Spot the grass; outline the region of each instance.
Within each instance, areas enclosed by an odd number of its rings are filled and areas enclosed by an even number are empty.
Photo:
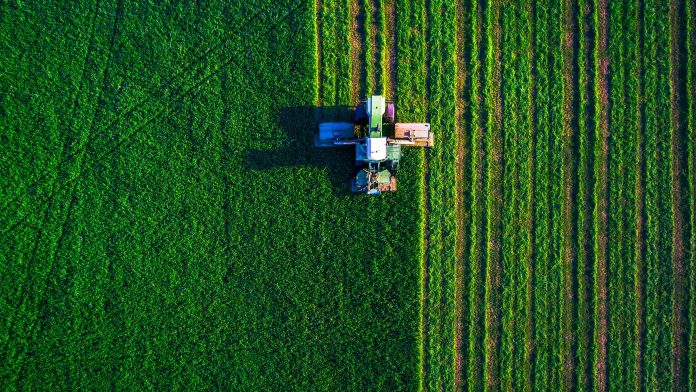
[[[5,389],[477,390],[598,389],[694,389],[694,350],[696,314],[694,211],[694,5],[692,1],[503,2],[466,0],[307,0],[149,4],[117,0],[25,2],[11,0],[0,5],[0,142],[0,385]],[[353,171],[351,150],[316,150],[310,141],[319,121],[340,120],[358,96],[394,89],[399,122],[431,121],[437,145],[428,151],[407,149],[399,170],[399,192],[375,198],[349,195],[348,183]]]
[[[407,154],[403,162],[400,192],[390,199],[355,198],[345,193],[351,168],[351,155],[313,149],[309,141],[316,124],[316,62],[313,2],[259,3],[205,7],[160,5],[146,13],[105,1],[67,12],[61,3],[23,6],[2,11],[2,51],[17,51],[2,78],[3,89],[28,89],[3,98],[3,110],[10,116],[1,125],[12,155],[3,155],[3,167],[15,174],[2,176],[2,205],[18,206],[2,210],[3,230],[28,212],[27,219],[2,237],[2,328],[0,373],[7,388],[85,389],[193,388],[198,389],[414,389],[417,381],[419,226],[418,210],[396,208],[418,195],[417,156]],[[323,84],[326,105],[347,104],[351,87],[337,70],[347,65],[347,42],[337,38],[333,44],[324,41],[322,71],[331,82]],[[22,53],[13,46],[14,25],[53,31]],[[324,28],[334,23],[336,32],[347,31],[346,14],[338,13],[334,22],[324,20]],[[23,162],[22,150],[37,155],[35,167]],[[72,34],[60,21],[76,17]],[[32,190],[30,182],[45,172],[49,174]],[[373,252],[373,239],[381,238],[381,252]],[[56,119],[44,121],[41,108]],[[81,53],[72,61],[64,53]],[[38,116],[40,123],[25,122]]]

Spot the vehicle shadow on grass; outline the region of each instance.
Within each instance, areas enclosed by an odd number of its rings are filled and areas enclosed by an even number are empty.
[[[333,191],[337,195],[351,195],[350,182],[356,170],[354,163],[355,152],[353,146],[334,148],[314,148],[314,135],[318,130],[319,123],[328,121],[335,122],[341,121],[352,122],[353,118],[353,107],[347,106],[317,107],[301,106],[284,108],[278,110],[276,121],[282,133],[273,138],[281,141],[282,148],[267,150],[252,150],[247,152],[245,161],[247,169],[256,170],[269,170],[280,168],[309,166],[326,169]],[[321,177],[315,181],[323,181]]]

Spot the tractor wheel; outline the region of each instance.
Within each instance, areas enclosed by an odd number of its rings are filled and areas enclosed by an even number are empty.
[[[394,124],[395,122],[395,107],[394,103],[388,103],[386,107],[385,113],[384,116],[384,122],[388,124]]]
[[[355,115],[354,122],[357,125],[366,125],[367,123],[367,116],[364,104],[360,104],[356,107],[355,111]]]

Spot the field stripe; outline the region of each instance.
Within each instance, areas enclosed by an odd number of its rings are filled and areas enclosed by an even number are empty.
[[[349,0],[349,18],[346,22],[350,24],[350,32],[349,36],[350,48],[350,63],[351,85],[351,101],[350,105],[356,104],[360,99],[364,99],[368,93],[368,85],[365,77],[370,74],[372,65],[366,55],[370,48],[365,44],[366,40],[366,30],[364,12],[361,8],[361,4],[360,0]]]
[[[385,0],[385,10],[382,11],[386,16],[384,32],[386,36],[386,50],[382,56],[385,66],[385,82],[386,86],[384,88],[385,94],[393,100],[396,100],[397,74],[397,58],[396,23],[397,19],[396,14],[396,0]]]
[[[426,112],[426,94],[423,89],[427,72],[427,66],[425,48],[425,15],[422,2],[413,2],[405,0],[395,0],[396,18],[394,26],[396,47],[393,53],[398,67],[394,69],[395,77],[393,84],[398,92],[394,97],[399,113],[399,121],[422,121]],[[419,366],[417,370],[419,377],[419,390],[426,390],[426,378],[429,371],[429,338],[428,334],[429,322],[427,311],[429,270],[428,250],[429,246],[429,199],[428,195],[429,183],[429,176],[428,153],[421,149],[410,152],[416,156],[415,164],[422,167],[422,175],[419,182],[422,219],[419,226],[421,241],[420,290],[419,294],[420,308],[420,319],[418,335],[419,351]]]
[[[563,306],[563,271],[564,257],[562,233],[563,229],[563,155],[563,137],[564,133],[563,112],[563,86],[559,81],[563,81],[563,56],[560,50],[563,46],[563,35],[562,22],[563,14],[561,2],[554,2],[549,10],[549,30],[547,44],[544,48],[549,50],[549,70],[550,98],[549,107],[550,131],[548,148],[549,154],[550,176],[549,185],[550,223],[550,231],[547,237],[551,239],[550,256],[552,283],[552,292],[555,293],[553,305],[550,310],[552,337],[553,335],[552,376],[552,382],[554,386],[563,385],[564,379],[563,368],[563,353],[562,348],[565,337],[562,333],[563,324],[560,310]]]
[[[500,341],[501,325],[500,318],[501,250],[501,225],[503,166],[503,149],[501,83],[503,83],[501,72],[502,41],[501,26],[501,12],[500,5],[496,3],[488,9],[487,17],[490,30],[488,35],[487,70],[485,96],[485,104],[488,108],[488,113],[486,131],[486,142],[487,150],[486,154],[487,178],[486,182],[487,210],[488,219],[487,223],[486,258],[486,360],[485,370],[486,380],[486,389],[499,389],[500,371]]]
[[[536,173],[534,144],[536,140],[536,127],[534,123],[537,115],[535,106],[536,80],[532,70],[536,67],[536,43],[537,25],[531,17],[537,11],[536,4],[532,3],[520,11],[523,17],[519,19],[519,30],[517,45],[520,49],[517,67],[517,82],[519,86],[516,90],[518,108],[519,112],[516,125],[517,133],[515,144],[516,187],[519,192],[516,215],[516,257],[525,267],[518,279],[523,288],[518,292],[525,293],[524,298],[519,298],[518,303],[524,301],[524,311],[527,315],[524,327],[524,371],[523,380],[526,389],[535,390],[539,384],[538,375],[540,359],[544,356],[544,348],[538,340],[539,335],[545,334],[545,326],[541,313],[545,303],[540,291],[536,290],[542,271],[535,259],[534,249],[537,233],[534,224],[535,205],[534,180]],[[542,386],[546,380],[541,379]]]
[[[646,271],[646,320],[645,385],[648,390],[671,387],[671,375],[669,366],[664,365],[671,363],[670,353],[671,343],[671,312],[666,310],[672,308],[672,284],[671,267],[660,261],[671,260],[672,229],[671,224],[671,204],[664,195],[670,194],[669,128],[669,85],[667,77],[669,73],[669,55],[668,10],[666,4],[646,2],[644,14],[645,40],[645,126],[646,200]]]
[[[688,356],[686,348],[688,344],[688,312],[688,292],[685,278],[688,274],[687,254],[685,248],[685,243],[688,239],[688,219],[689,209],[684,203],[684,196],[688,197],[687,163],[688,155],[684,143],[688,143],[684,114],[688,110],[685,99],[686,87],[686,65],[684,57],[686,53],[684,16],[685,10],[683,0],[671,0],[669,9],[670,31],[670,95],[671,117],[671,163],[672,221],[673,231],[672,240],[673,282],[672,353],[672,369],[673,389],[684,390],[687,385],[686,381]]]
[[[429,247],[428,251],[429,273],[428,287],[429,339],[429,372],[426,376],[428,389],[437,390],[452,390],[454,383],[454,318],[455,250],[456,241],[455,178],[456,165],[453,158],[457,147],[456,101],[456,64],[455,60],[456,40],[455,12],[453,3],[440,0],[433,0],[427,3],[428,71],[427,86],[429,113],[433,130],[437,130],[437,148],[430,151],[429,173]]]
[[[576,383],[576,359],[577,333],[575,329],[576,321],[576,309],[577,287],[576,279],[577,267],[576,245],[577,241],[577,226],[573,224],[577,216],[577,210],[574,199],[577,189],[575,142],[578,136],[578,115],[577,110],[579,98],[577,51],[579,34],[576,16],[577,12],[576,3],[571,0],[566,0],[563,4],[563,78],[564,82],[563,91],[563,162],[562,178],[563,188],[563,204],[562,208],[563,222],[563,272],[562,333],[563,339],[561,343],[563,370],[564,375],[562,384],[565,390],[572,390]]]
[[[646,242],[645,179],[646,168],[645,161],[645,105],[644,101],[645,91],[645,69],[644,48],[645,44],[644,21],[644,0],[636,0],[637,5],[636,10],[637,44],[636,49],[636,58],[637,64],[635,76],[638,82],[638,88],[636,104],[636,136],[637,140],[636,147],[636,169],[637,173],[635,185],[636,193],[636,263],[635,267],[636,329],[635,387],[638,392],[644,390],[645,371],[646,321],[645,298]]]
[[[456,102],[455,106],[456,114],[456,139],[457,137],[455,180],[456,225],[455,260],[455,282],[454,293],[455,309],[454,352],[454,390],[463,390],[463,364],[466,359],[464,342],[463,338],[467,332],[463,318],[467,309],[464,292],[465,267],[466,258],[465,251],[471,245],[465,229],[471,224],[470,208],[467,189],[470,189],[470,177],[464,173],[470,173],[471,151],[471,137],[469,137],[468,116],[467,110],[470,102],[470,76],[466,65],[470,62],[469,43],[465,39],[468,16],[465,12],[465,0],[457,0],[455,25],[456,31]]]
[[[688,360],[687,369],[689,390],[696,390],[696,184],[696,141],[696,87],[695,83],[696,75],[696,32],[696,1],[687,1],[685,16],[687,24],[686,40],[687,44],[686,64],[687,82],[686,86],[688,110],[687,140],[688,148],[688,176],[690,215],[690,228],[691,232],[690,241],[690,265],[689,284],[690,293],[689,316]]]
[[[525,360],[525,345],[521,344],[527,342],[526,327],[529,312],[527,306],[527,264],[520,262],[517,255],[517,236],[521,228],[517,216],[518,207],[517,194],[518,169],[516,162],[518,123],[518,100],[517,87],[520,83],[518,70],[519,64],[518,58],[512,54],[519,45],[520,36],[516,22],[517,4],[511,3],[503,7],[502,45],[502,79],[503,110],[502,127],[504,131],[503,149],[504,153],[503,166],[503,198],[505,202],[502,209],[502,285],[501,302],[502,324],[500,360],[501,388],[506,390],[521,389],[525,382],[525,366],[520,366]]]
[[[588,0],[581,0],[578,9],[578,13],[580,32],[578,36],[580,52],[578,59],[580,97],[579,102],[578,130],[579,134],[578,147],[578,245],[578,312],[577,325],[578,343],[577,348],[578,368],[578,387],[582,389],[593,389],[593,381],[592,370],[594,325],[593,312],[592,280],[593,261],[592,257],[593,229],[592,211],[594,210],[592,192],[595,180],[593,170],[594,162],[592,150],[594,146],[594,124],[591,120],[594,116],[595,109],[593,96],[594,76],[593,68],[594,62],[593,18],[592,3]]]
[[[594,216],[595,227],[594,240],[594,255],[595,261],[594,270],[595,304],[594,373],[597,390],[603,391],[608,388],[607,373],[607,346],[608,330],[607,297],[608,220],[609,209],[608,202],[608,194],[609,120],[609,78],[608,33],[608,5],[606,0],[598,0],[594,7],[595,45],[595,97],[597,101],[595,113],[595,163]]]
[[[485,160],[484,120],[482,83],[485,68],[484,63],[487,51],[483,35],[486,30],[484,15],[486,11],[485,2],[473,1],[472,6],[472,53],[470,66],[472,77],[471,90],[472,94],[471,107],[472,144],[471,203],[472,208],[471,243],[468,262],[469,266],[469,293],[468,338],[469,344],[468,351],[467,378],[466,385],[470,391],[482,390],[484,383],[484,375],[485,347],[483,343],[485,335],[484,314],[485,271],[486,267],[482,251],[485,247],[485,226],[487,218],[482,201],[485,197],[484,174],[487,170]]]
[[[315,55],[316,53],[316,91],[317,99],[316,97],[317,106],[320,107],[323,105],[323,97],[324,93],[323,88],[323,67],[324,63],[323,54],[323,46],[322,42],[323,36],[323,25],[322,20],[323,4],[323,0],[315,0],[314,5],[315,40],[316,44]]]

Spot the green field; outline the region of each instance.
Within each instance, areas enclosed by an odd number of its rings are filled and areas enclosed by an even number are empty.
[[[696,3],[692,0],[569,1],[359,0],[150,1],[100,0],[71,2],[0,0],[0,390],[182,389],[193,390],[696,390]],[[429,121],[437,138],[435,149],[406,151],[400,166],[398,192],[374,197],[349,194],[353,151],[312,148],[312,136],[319,122],[341,119],[358,100],[374,93],[395,99],[399,122]]]

